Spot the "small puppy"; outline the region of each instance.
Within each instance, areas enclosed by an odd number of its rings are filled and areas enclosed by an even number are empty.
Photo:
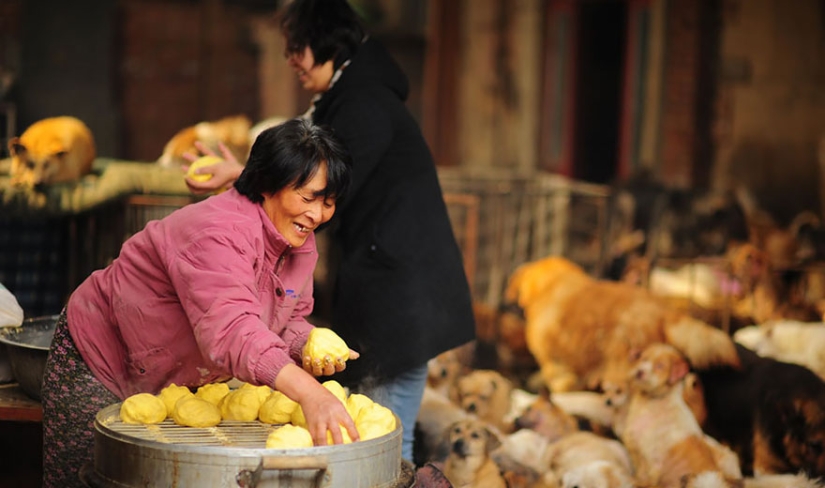
[[[498,466],[490,456],[491,452],[500,446],[500,441],[484,422],[470,418],[453,423],[449,428],[448,437],[450,445],[450,452],[444,463],[444,474],[454,487],[479,488],[506,488],[507,486]]]
[[[213,121],[201,122],[195,125],[182,129],[171,138],[164,147],[163,152],[156,162],[162,166],[170,167],[190,164],[183,156],[185,153],[199,154],[194,144],[198,140],[216,153],[221,154],[217,143],[222,143],[227,146],[242,164],[246,161],[251,145],[250,133],[252,123],[245,115],[236,115]]]
[[[546,460],[549,470],[544,479],[556,478],[558,484],[563,486],[587,486],[614,488],[633,486],[633,468],[629,454],[620,441],[607,438],[591,432],[582,431],[571,434],[551,444],[546,451]],[[584,484],[576,485],[576,481]]]
[[[33,124],[19,137],[11,139],[8,145],[12,160],[10,172],[12,186],[32,190],[50,184],[74,181],[89,173],[96,155],[96,147],[91,131],[80,119],[68,116],[43,119]]]
[[[414,458],[415,464],[421,466],[428,462],[444,462],[449,452],[449,443],[446,435],[449,426],[460,420],[463,420],[471,416],[466,411],[452,401],[445,395],[426,385],[415,426]]]
[[[427,364],[428,370],[427,385],[434,390],[446,396],[450,396],[450,391],[454,389],[458,378],[463,375],[471,371],[473,353],[475,345],[473,341],[467,344],[448,350],[429,360]]]
[[[614,464],[606,461],[596,460],[574,468],[566,472],[562,478],[561,483],[561,488],[635,488],[633,478]]]
[[[721,479],[737,483],[742,477],[738,459],[734,453],[713,439],[705,435],[696,418],[684,399],[682,380],[688,372],[689,366],[683,355],[670,345],[658,343],[647,346],[631,371],[630,380],[630,395],[626,405],[620,409],[614,430],[630,454],[635,468],[637,480],[640,484],[658,486],[663,488],[680,487],[684,478],[707,472],[716,472]]]
[[[542,389],[534,402],[519,416],[513,421],[516,429],[529,429],[536,432],[550,442],[554,442],[570,434],[579,430],[578,421],[572,416],[553,402],[552,397],[547,389]]]
[[[511,395],[513,388],[512,383],[500,373],[494,370],[477,369],[458,379],[452,399],[465,410],[497,428],[503,433],[508,433],[512,431],[512,425],[506,420],[511,408]]]

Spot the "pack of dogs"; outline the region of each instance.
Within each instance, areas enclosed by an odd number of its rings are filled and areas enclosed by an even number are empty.
[[[53,185],[78,183],[92,173],[94,161],[98,155],[94,135],[86,123],[77,117],[65,115],[45,118],[32,123],[18,136],[9,140],[8,149],[10,156],[8,190],[28,195],[31,206],[43,206],[47,189]],[[246,115],[232,115],[220,119],[200,122],[180,130],[159,150],[160,155],[155,163],[161,166],[172,167],[188,165],[187,155],[200,156],[196,141],[208,150],[221,154],[220,145],[224,145],[243,164],[256,137],[265,129],[284,122],[287,118],[278,116],[265,119],[253,125]]]
[[[476,367],[466,352],[449,351],[429,362],[430,377],[416,428],[416,465],[438,466],[454,486],[476,487],[497,486],[534,488],[693,487],[825,487],[825,382],[813,369],[820,351],[817,325],[794,322],[764,324],[758,332],[728,334],[704,322],[670,310],[653,294],[632,284],[595,279],[559,257],[524,264],[511,275],[506,292],[511,304],[499,310],[510,321],[503,327],[524,332],[523,340],[537,365],[529,381]],[[517,316],[523,323],[514,328]],[[807,357],[809,361],[787,359]]]

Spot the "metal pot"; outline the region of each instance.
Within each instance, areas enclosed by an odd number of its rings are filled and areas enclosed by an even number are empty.
[[[412,471],[403,469],[401,458],[402,427],[399,420],[395,431],[379,438],[342,445],[292,449],[265,449],[266,437],[276,426],[255,422],[224,421],[214,428],[180,427],[168,419],[157,425],[134,425],[122,423],[119,418],[120,403],[102,409],[96,417],[94,465],[81,469],[81,477],[86,484],[93,487],[193,486],[202,487],[260,487],[393,488],[412,485],[412,476],[405,485],[404,475],[411,475]]]
[[[48,353],[54,333],[55,328],[59,315],[54,315],[27,319],[18,327],[10,327],[0,328],[0,343],[4,344],[11,364],[12,374],[24,392],[29,396],[37,400],[41,400],[41,387]]]

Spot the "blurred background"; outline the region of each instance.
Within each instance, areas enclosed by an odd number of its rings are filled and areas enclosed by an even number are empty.
[[[683,187],[748,185],[779,219],[788,219],[802,208],[822,208],[817,147],[825,128],[825,2],[815,0],[352,0],[373,33],[387,44],[407,72],[413,88],[409,105],[420,121],[440,165],[527,171],[539,168],[597,184],[623,179],[640,167],[650,168],[663,182]],[[167,140],[185,125],[243,113],[255,122],[274,115],[297,115],[308,107],[308,99],[283,61],[281,36],[271,20],[279,0],[87,0],[80,4],[58,0],[4,0],[0,5],[0,75],[6,136],[20,132],[39,118],[64,114],[78,116],[92,128],[101,156],[154,162]]]

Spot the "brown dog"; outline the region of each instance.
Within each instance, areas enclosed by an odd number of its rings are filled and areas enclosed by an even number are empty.
[[[683,379],[689,367],[684,357],[674,348],[666,344],[654,344],[645,349],[630,374],[630,397],[618,416],[614,430],[629,452],[635,468],[637,480],[641,485],[664,487],[680,487],[684,478],[707,472],[717,473],[719,478],[733,482],[742,481],[737,455],[711,438],[705,435],[683,397]]]
[[[479,369],[471,372],[458,379],[452,399],[467,412],[496,427],[503,433],[512,432],[512,426],[508,422],[507,416],[511,408],[511,395],[513,388],[512,382],[495,370],[483,370]]]
[[[717,368],[699,372],[704,388],[708,414],[706,430],[709,434],[731,446],[739,455],[743,472],[747,475],[790,474],[803,473],[812,478],[825,478],[825,381],[806,367],[761,356],[741,345],[737,345],[742,365],[741,369]]]
[[[242,164],[246,161],[251,145],[250,134],[252,127],[251,121],[246,116],[236,115],[213,121],[201,122],[195,125],[182,129],[171,138],[165,146],[162,154],[156,162],[161,165],[168,167],[190,164],[183,156],[187,153],[198,154],[198,150],[195,146],[195,142],[199,141],[217,154],[221,154],[218,144],[222,143],[227,146]]]
[[[33,124],[24,131],[22,135],[9,141],[9,148],[12,158],[10,174],[12,186],[31,190],[44,185],[74,181],[89,173],[96,155],[95,143],[91,131],[81,120],[68,116],[43,119]]]
[[[506,488],[507,486],[498,466],[490,457],[490,453],[500,445],[500,441],[484,422],[470,418],[453,423],[449,428],[448,437],[450,445],[450,452],[444,463],[444,474],[454,487],[479,488]]]
[[[593,279],[580,267],[564,258],[552,257],[522,265],[511,275],[506,294],[506,299],[524,308],[526,323],[526,341],[538,364],[545,382],[552,392],[593,389],[609,376],[624,379],[629,368],[632,350],[642,350],[649,344],[663,342],[671,344],[686,356],[693,367],[704,368],[718,364],[736,365],[738,360],[732,340],[725,332],[673,309],[659,297],[640,287],[623,283]]]

